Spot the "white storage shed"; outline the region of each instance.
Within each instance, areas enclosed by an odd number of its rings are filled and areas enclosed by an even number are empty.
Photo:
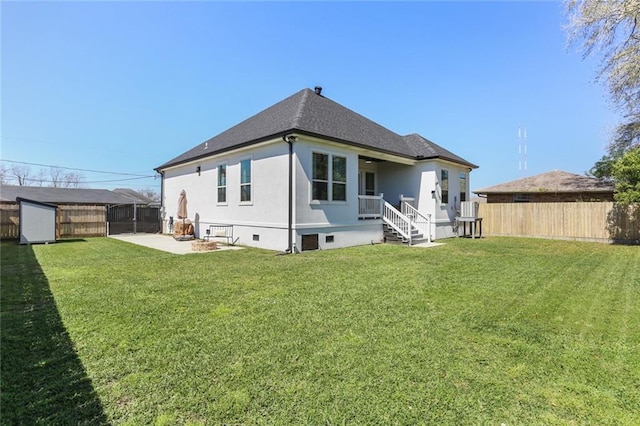
[[[19,204],[19,240],[20,244],[50,243],[56,241],[56,224],[57,206],[55,205],[22,198],[15,199]]]

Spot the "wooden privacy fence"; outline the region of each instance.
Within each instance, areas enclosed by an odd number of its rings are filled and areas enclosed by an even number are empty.
[[[97,236],[106,236],[106,207],[98,205],[59,205],[57,213],[56,238],[63,238],[90,237]]]
[[[623,206],[612,202],[574,202],[570,203],[495,203],[479,204],[479,216],[483,218],[483,230],[486,235],[523,236],[548,238],[635,243],[640,243],[640,205]]]
[[[56,238],[76,238],[106,235],[106,207],[102,205],[59,205],[57,211]],[[19,231],[19,205],[13,204],[0,204],[0,238],[5,239],[17,239]]]
[[[17,203],[13,203],[11,204],[4,204],[0,205],[0,239],[18,239],[19,225],[19,207]]]

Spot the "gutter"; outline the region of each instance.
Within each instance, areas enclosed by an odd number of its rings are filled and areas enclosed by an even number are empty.
[[[161,178],[161,185],[160,204],[161,218],[163,222],[164,220],[164,216],[166,216],[165,199],[164,195],[165,191],[165,172],[163,171],[156,170],[156,172],[160,174]],[[164,233],[164,223],[162,223],[162,228],[161,233]]]
[[[292,230],[293,220],[293,144],[297,138],[294,134],[281,136],[283,141],[288,144],[288,169],[289,167],[288,176],[288,246],[285,253],[289,254],[293,253],[293,234]]]

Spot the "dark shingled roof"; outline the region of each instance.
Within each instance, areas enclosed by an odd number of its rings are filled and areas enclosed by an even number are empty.
[[[422,158],[427,159],[438,158],[451,161],[468,166],[472,168],[477,168],[478,166],[469,162],[435,143],[415,133],[403,137],[413,151],[416,158]]]
[[[473,191],[477,194],[521,193],[537,193],[544,192],[563,193],[586,192],[614,192],[614,187],[613,183],[599,179],[557,170],[544,173]]]
[[[413,159],[442,158],[460,163],[473,168],[478,167],[471,163],[418,135],[401,136],[355,112],[309,89],[304,89],[281,101],[160,166],[156,170],[162,169],[215,154],[258,143],[293,132],[314,136],[346,144]]]
[[[0,201],[11,202],[15,202],[18,197],[43,203],[64,204],[134,204],[134,198],[103,189],[85,189],[21,186],[3,185],[0,188]],[[140,204],[145,204],[146,202],[136,198],[135,201]]]

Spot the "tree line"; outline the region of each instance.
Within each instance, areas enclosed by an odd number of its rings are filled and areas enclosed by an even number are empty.
[[[80,173],[72,171],[67,172],[60,168],[55,167],[32,169],[29,165],[15,164],[10,167],[0,164],[0,184],[7,185],[30,186],[42,186],[62,188],[81,188],[86,187],[84,180],[84,176]]]
[[[566,0],[565,4],[569,19],[567,28],[570,44],[582,49],[584,57],[597,55],[601,61],[596,79],[606,84],[613,106],[621,113],[623,118],[616,128],[606,150],[606,154],[594,164],[587,174],[595,177],[614,181],[616,191],[615,200],[624,204],[640,202],[640,29],[638,25],[640,18],[640,0]]]

